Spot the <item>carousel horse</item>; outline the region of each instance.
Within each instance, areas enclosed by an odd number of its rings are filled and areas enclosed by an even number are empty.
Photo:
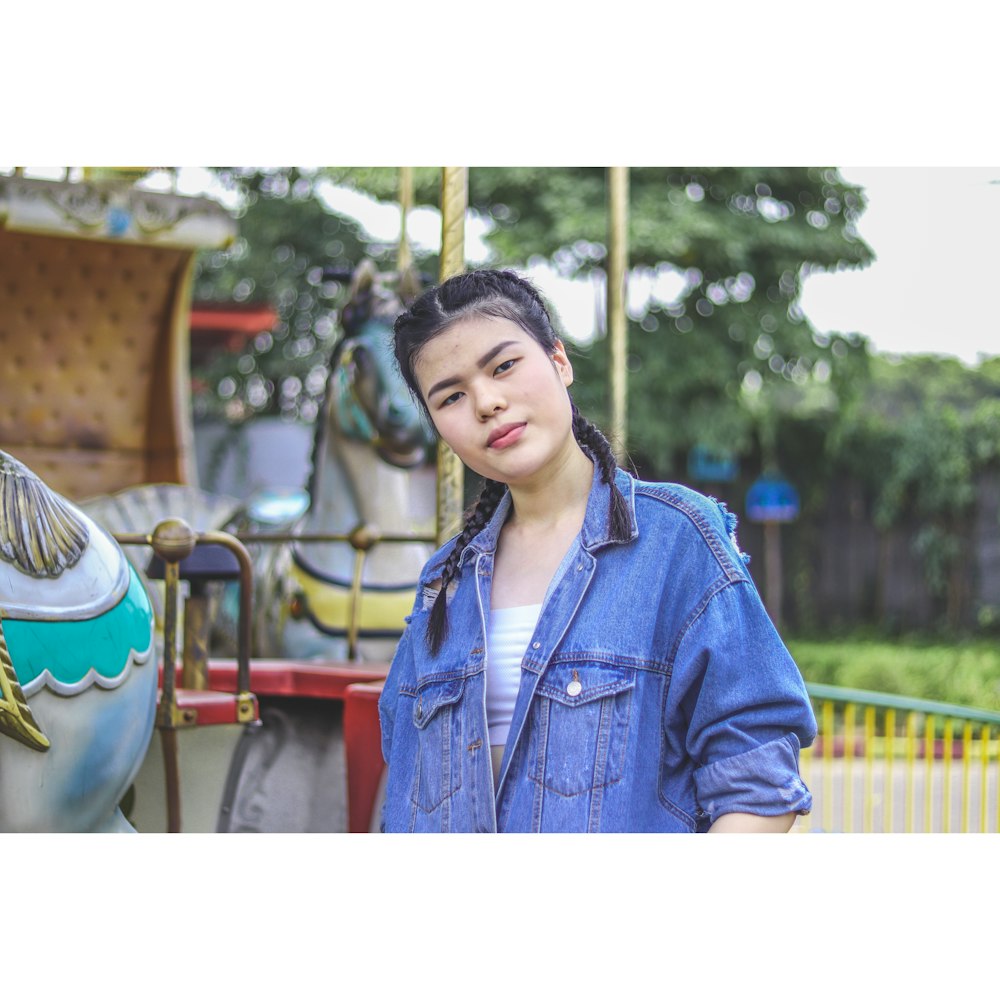
[[[314,438],[308,494],[268,490],[254,498],[225,529],[240,534],[254,558],[254,656],[258,658],[389,661],[413,604],[418,576],[433,547],[425,541],[383,542],[369,549],[362,567],[360,599],[353,610],[351,592],[357,550],[348,542],[315,542],[305,537],[291,544],[253,544],[252,533],[375,535],[426,535],[434,531],[436,495],[435,438],[399,374],[392,351],[392,325],[406,297],[419,291],[412,279],[402,278],[392,294],[369,261],[354,272],[348,301],[341,313],[342,336],[333,349],[325,395]],[[238,763],[225,829],[233,831],[346,830],[345,763],[341,708],[336,701],[263,697],[260,704],[261,728],[245,732],[233,759]],[[213,648],[231,655],[236,591],[230,585],[217,616]],[[352,609],[360,638],[352,651],[347,640]]]
[[[314,437],[308,508],[292,523],[279,524],[263,515],[263,504],[251,502],[240,530],[284,530],[303,535],[318,533],[346,534],[369,526],[384,534],[431,534],[435,524],[435,436],[397,370],[392,348],[392,323],[403,307],[402,298],[416,293],[413,279],[404,274],[395,293],[388,291],[371,261],[364,261],[353,273],[349,299],[340,315],[344,333],[332,352],[325,396]],[[255,568],[255,655],[268,657],[346,659],[351,585],[357,551],[350,543],[303,541],[290,545],[262,547]],[[417,578],[433,547],[417,541],[377,544],[365,555],[358,612],[359,658],[389,660],[412,607]]]
[[[94,520],[45,485],[23,464],[0,450],[0,832],[131,832],[132,828],[118,807],[141,765],[152,736],[157,698],[157,673],[152,609],[147,593],[116,542]]]

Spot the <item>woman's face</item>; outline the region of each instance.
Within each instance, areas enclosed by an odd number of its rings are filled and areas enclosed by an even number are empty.
[[[573,381],[572,368],[560,341],[551,357],[535,339],[514,322],[500,318],[471,316],[452,325],[425,344],[416,357],[413,371],[438,433],[466,465],[482,476],[514,486],[528,484],[560,465],[559,459],[578,447],[572,433],[572,413],[567,388]]]

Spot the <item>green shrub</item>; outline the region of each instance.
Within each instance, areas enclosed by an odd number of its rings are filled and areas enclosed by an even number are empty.
[[[973,641],[951,644],[931,644],[912,639],[890,642],[865,639],[847,639],[828,642],[790,639],[787,644],[806,681],[927,699],[991,711],[1000,711],[1000,644],[987,641]]]

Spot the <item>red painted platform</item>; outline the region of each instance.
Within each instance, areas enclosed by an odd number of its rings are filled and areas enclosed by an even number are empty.
[[[254,696],[297,697],[338,700],[344,701],[344,734],[348,792],[348,832],[368,832],[384,764],[381,753],[381,737],[376,702],[389,668],[389,663],[324,662],[285,660],[251,660],[249,689]],[[211,659],[208,664],[208,691],[177,688],[176,695],[179,710],[197,713],[191,723],[199,726],[236,722],[237,660]]]
[[[208,690],[176,689],[176,706],[184,724],[198,726],[236,724],[248,721],[238,718],[238,702],[235,693]],[[253,697],[254,720],[259,719],[259,707],[256,697]]]

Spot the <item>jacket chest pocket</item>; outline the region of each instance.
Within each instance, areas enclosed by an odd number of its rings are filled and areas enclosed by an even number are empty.
[[[563,796],[579,795],[618,781],[622,776],[627,747],[629,722],[635,678],[634,670],[593,664],[553,664],[545,672],[536,689],[531,744],[531,778],[546,788]]]
[[[412,719],[417,733],[417,755],[412,793],[413,803],[423,811],[430,812],[437,808],[461,786],[462,757],[458,749],[461,745],[462,721],[461,700],[464,688],[464,680],[460,678],[425,685],[416,692],[410,695],[413,699]]]

